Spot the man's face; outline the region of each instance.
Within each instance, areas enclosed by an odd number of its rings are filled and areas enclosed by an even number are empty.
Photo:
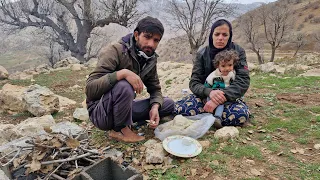
[[[142,32],[139,35],[137,31],[134,32],[135,39],[137,43],[138,48],[143,51],[146,55],[151,56],[153,55],[161,39],[161,35],[159,34],[146,33]]]

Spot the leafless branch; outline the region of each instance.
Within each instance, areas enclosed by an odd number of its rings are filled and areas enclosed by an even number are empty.
[[[270,61],[273,62],[274,60],[275,55],[275,51],[280,45],[282,43],[285,41],[285,35],[287,34],[292,22],[290,18],[291,12],[287,6],[280,4],[277,5],[273,7],[268,7],[267,5],[263,5],[260,10],[261,14],[260,19],[263,23],[263,26],[266,40],[271,46],[271,48],[272,52]]]
[[[112,23],[116,23],[123,26],[127,26],[139,18],[143,14],[138,13],[137,6],[139,0],[100,0],[100,2],[89,0],[44,0],[20,1],[0,0],[0,24],[9,26],[11,30],[22,29],[29,27],[33,27],[50,31],[53,35],[52,41],[53,40],[62,46],[66,51],[70,51],[72,56],[76,57],[81,61],[87,61],[84,57],[87,53],[87,43],[94,28],[98,27],[103,27]]]
[[[172,23],[171,27],[175,29],[179,29],[184,31],[187,35],[190,46],[190,53],[194,55],[197,51],[200,46],[204,43],[207,38],[209,32],[210,26],[217,17],[227,16],[232,13],[234,7],[227,4],[223,4],[223,0],[185,0],[181,1],[175,0],[169,0],[169,6],[167,10],[170,15],[171,13],[173,23]]]

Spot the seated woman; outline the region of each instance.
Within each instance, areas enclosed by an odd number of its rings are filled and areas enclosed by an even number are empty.
[[[221,105],[225,105],[220,123],[216,118],[215,125],[218,128],[222,126],[242,126],[249,118],[249,110],[247,105],[242,100],[242,98],[248,89],[250,84],[249,72],[246,60],[246,55],[244,49],[232,42],[232,28],[231,23],[224,19],[219,19],[212,26],[209,38],[209,45],[199,50],[195,59],[194,62],[189,88],[194,93],[175,103],[175,113],[189,116],[199,114],[205,112],[214,113],[215,108]],[[236,75],[234,81],[227,87],[223,89],[219,89],[215,90],[204,85],[208,75],[215,70],[212,62],[215,58],[216,54],[225,50],[235,50],[239,56],[239,61],[234,66],[234,70]]]

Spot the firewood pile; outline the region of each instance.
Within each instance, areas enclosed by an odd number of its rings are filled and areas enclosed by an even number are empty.
[[[60,179],[58,180],[67,179],[72,179],[86,167],[91,165],[103,158],[105,153],[110,147],[108,147],[101,149],[95,149],[91,146],[87,137],[80,140],[80,135],[73,137],[70,135],[50,133],[44,136],[40,136],[27,141],[28,146],[20,146],[8,153],[1,156],[0,162],[3,168],[7,166],[13,177],[13,179]]]

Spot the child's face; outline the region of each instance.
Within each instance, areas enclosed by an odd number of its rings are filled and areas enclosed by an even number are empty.
[[[233,60],[229,60],[231,61],[224,61],[220,62],[218,68],[220,71],[222,75],[223,76],[227,76],[230,71],[233,71]]]

